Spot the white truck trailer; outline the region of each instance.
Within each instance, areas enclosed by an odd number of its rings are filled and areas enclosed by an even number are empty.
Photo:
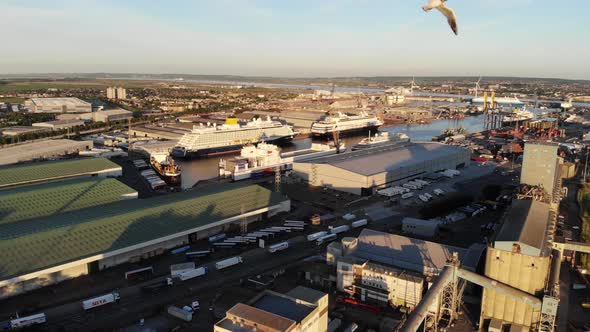
[[[271,253],[273,253],[287,249],[289,247],[289,243],[287,241],[283,241],[285,242],[282,242],[269,246],[268,251]]]
[[[216,269],[219,270],[238,264],[243,262],[243,260],[241,256],[235,256],[215,263]]]
[[[111,293],[100,296],[82,301],[82,306],[84,310],[88,310],[107,304],[116,302],[120,300],[120,296],[118,292],[115,292]]]

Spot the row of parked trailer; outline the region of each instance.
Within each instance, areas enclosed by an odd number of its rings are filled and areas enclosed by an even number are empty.
[[[318,246],[332,241],[336,240],[338,234],[349,231],[349,230],[365,226],[369,223],[367,219],[361,219],[351,223],[350,225],[343,225],[335,227],[331,227],[328,231],[322,231],[307,235],[307,241],[310,242],[315,241]]]

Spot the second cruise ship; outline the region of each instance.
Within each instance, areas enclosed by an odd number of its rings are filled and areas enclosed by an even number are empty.
[[[336,116],[329,116],[319,121],[312,123],[311,132],[314,136],[319,136],[330,135],[337,131],[339,134],[343,134],[355,132],[360,132],[370,130],[376,130],[379,126],[383,125],[383,121],[373,115],[370,115],[364,112],[361,112],[357,115],[348,115],[339,112]]]

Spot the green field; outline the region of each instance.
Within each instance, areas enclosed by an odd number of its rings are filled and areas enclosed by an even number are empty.
[[[19,104],[23,104],[26,99],[25,98],[13,97],[0,97],[0,103],[4,103]]]
[[[580,208],[580,217],[582,221],[582,226],[580,238],[581,242],[590,243],[590,185],[586,185],[578,190],[578,201]],[[581,254],[581,265],[585,268],[590,268],[590,255],[585,254]]]

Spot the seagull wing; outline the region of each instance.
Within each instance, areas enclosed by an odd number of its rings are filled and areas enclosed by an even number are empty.
[[[442,5],[442,1],[440,0],[429,0],[428,3],[428,5],[422,7],[423,10],[425,11],[429,11],[432,9],[436,8],[441,5]]]
[[[448,7],[447,7],[444,3],[437,7],[436,7],[447,19],[450,26],[453,31],[457,36],[458,34],[458,29],[456,17],[455,13],[452,9]]]

